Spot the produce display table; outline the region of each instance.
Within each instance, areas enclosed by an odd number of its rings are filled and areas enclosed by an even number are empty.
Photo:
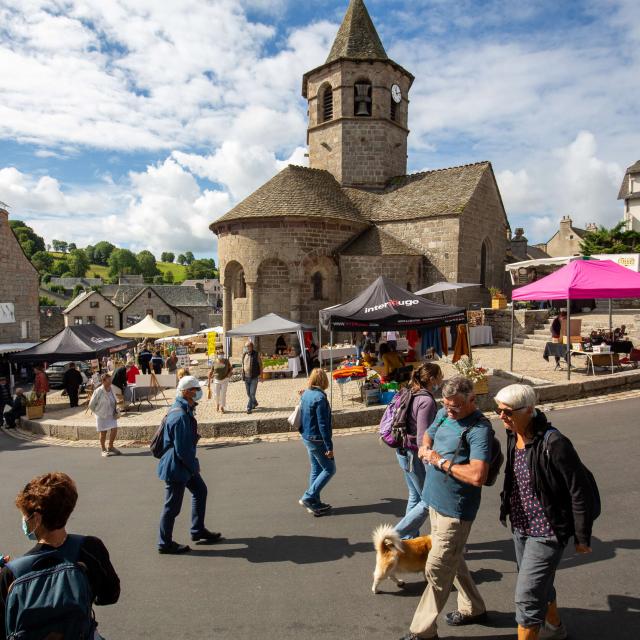
[[[492,327],[483,325],[477,326],[469,327],[469,338],[471,346],[488,345],[492,345],[493,343]]]

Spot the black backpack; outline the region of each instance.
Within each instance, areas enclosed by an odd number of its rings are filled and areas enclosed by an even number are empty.
[[[183,411],[182,409],[175,407],[168,411],[162,419],[161,422],[152,439],[149,446],[152,454],[154,458],[161,459],[166,452],[172,445],[165,447],[164,442],[164,433],[167,420],[170,414],[177,411]]]

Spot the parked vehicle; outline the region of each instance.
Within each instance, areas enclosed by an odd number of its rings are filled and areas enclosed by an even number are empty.
[[[45,372],[49,380],[50,387],[53,389],[58,389],[62,388],[62,382],[65,372],[69,369],[70,361],[63,361],[61,362],[56,362],[48,367]],[[91,368],[87,362],[75,362],[76,368],[82,372],[87,378],[91,379]]]

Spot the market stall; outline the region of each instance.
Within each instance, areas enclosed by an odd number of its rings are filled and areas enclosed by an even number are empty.
[[[137,323],[131,326],[116,332],[116,335],[129,338],[151,338],[155,339],[179,335],[179,330],[159,322],[150,315],[146,315],[144,319]]]
[[[640,274],[609,260],[597,260],[583,259],[570,262],[553,273],[528,285],[515,289],[512,293],[512,301],[560,300],[567,301],[567,317],[563,334],[566,343],[567,379],[571,378],[571,364],[572,346],[577,342],[571,334],[571,299],[609,299],[609,328],[612,333],[612,320],[611,299],[640,298]],[[511,327],[511,350],[510,367],[513,371],[515,314],[513,301],[512,304]]]

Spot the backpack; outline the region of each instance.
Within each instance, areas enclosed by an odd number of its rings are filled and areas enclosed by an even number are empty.
[[[504,461],[501,444],[489,422],[483,415],[472,425],[464,429],[461,435],[449,468],[447,475],[451,477],[451,469],[463,445],[468,445],[466,437],[470,430],[475,428],[481,423],[486,421],[491,432],[491,447],[488,476],[484,483],[485,486],[493,486],[498,477]],[[447,418],[446,413],[438,425],[439,427]]]
[[[595,521],[601,513],[601,500],[599,490],[593,473],[580,460],[580,462],[590,485],[593,502],[593,507],[592,520]],[[561,433],[555,427],[551,427],[544,433],[544,455],[548,462],[550,460],[548,448],[548,441],[553,432]]]
[[[182,409],[174,407],[168,411],[163,418],[150,443],[149,447],[154,458],[161,459],[166,452],[172,445],[165,447],[164,442],[164,433],[167,421],[170,414],[177,411],[182,411]]]
[[[431,393],[423,389],[414,395],[410,389],[405,387],[398,392],[392,400],[385,411],[381,420],[379,427],[380,440],[392,448],[398,448],[416,451],[420,448],[411,441],[411,437],[407,432],[407,416],[414,397]]]
[[[5,615],[6,640],[39,640],[50,637],[71,638],[79,640],[93,639],[96,626],[92,609],[93,596],[85,569],[77,561],[84,536],[69,535],[63,548],[24,556],[10,562],[7,566],[15,578],[10,586],[6,600]]]

